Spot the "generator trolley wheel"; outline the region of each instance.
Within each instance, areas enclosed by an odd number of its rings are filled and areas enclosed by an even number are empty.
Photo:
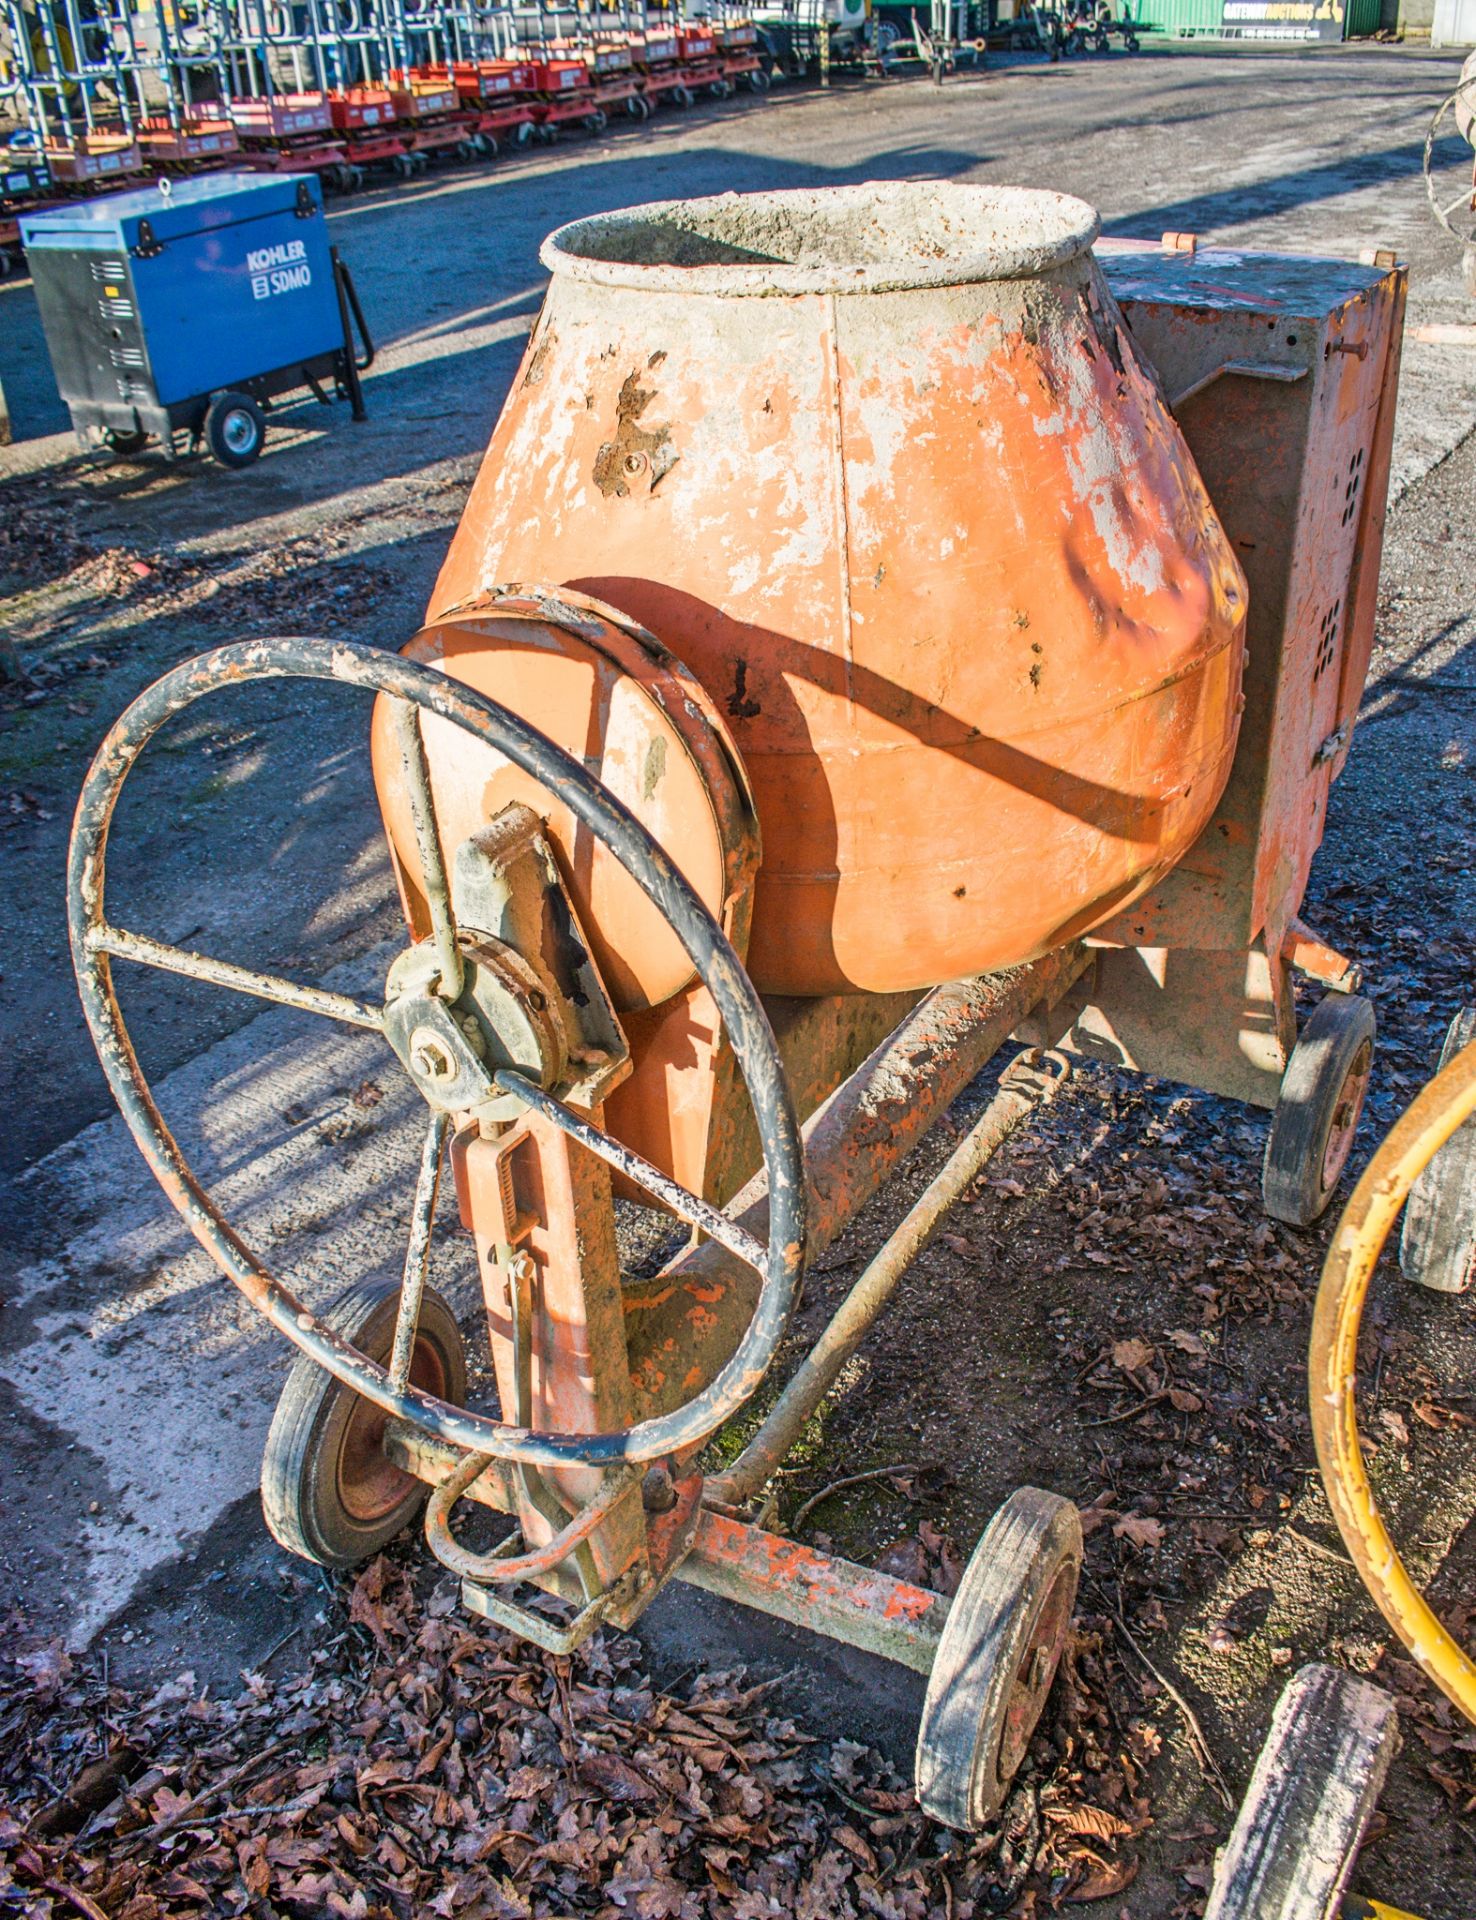
[[[226,468],[241,469],[253,463],[260,455],[266,434],[265,416],[254,398],[243,392],[227,390],[212,396],[204,419],[204,437],[213,456]]]
[[[98,751],[80,795],[69,852],[68,901],[70,941],[82,1004],[110,1087],[151,1169],[203,1248],[257,1309],[318,1366],[383,1412],[401,1417],[455,1448],[542,1469],[581,1464],[606,1468],[659,1459],[697,1445],[741,1408],[760,1384],[783,1336],[803,1265],[805,1182],[799,1128],[779,1052],[758,994],[717,922],[660,844],[587,769],[520,717],[440,672],[364,645],[281,637],[238,643],[185,662],[145,691],[120,717]],[[420,727],[420,714],[434,714],[496,751],[562,802],[593,839],[607,847],[669,922],[718,1008],[754,1110],[770,1197],[767,1246],[518,1072],[483,1068],[464,1024],[483,1018],[459,996],[476,969],[461,956]],[[218,688],[274,679],[320,679],[381,694],[401,703],[404,769],[424,833],[416,835],[435,932],[424,948],[436,967],[420,971],[432,983],[395,999],[393,1024],[381,1006],[188,952],[109,925],[104,902],[108,829],[127,774],[148,742],[168,720]],[[467,1410],[413,1380],[412,1369],[446,1135],[469,1085],[481,1100],[512,1094],[656,1194],[662,1203],[752,1267],[761,1279],[752,1318],[726,1365],[685,1404],[629,1428],[593,1433],[530,1429]],[[161,1116],[134,1052],[113,987],[110,964],[121,957],[392,1036],[404,1032],[407,1004],[440,1035],[436,1050],[397,1040],[396,1051],[432,1111],[422,1151],[390,1363],[356,1345],[330,1318],[311,1311],[251,1250],[197,1179]],[[459,1057],[454,1078],[444,1078],[445,1049]]]
[[[1264,1209],[1273,1218],[1295,1227],[1309,1227],[1326,1210],[1349,1157],[1370,1081],[1376,1026],[1374,1007],[1364,996],[1331,992],[1318,1003],[1299,1036],[1285,1072],[1266,1147],[1262,1183]]]
[[[1028,1486],[1015,1492],[999,1510],[978,1543],[950,1609],[929,1678],[915,1755],[915,1785],[920,1806],[929,1816],[959,1831],[978,1832],[997,1812],[1019,1767],[1054,1678],[1069,1625],[1083,1557],[1080,1517],[1073,1503]]]
[[[150,437],[146,431],[140,429],[128,430],[109,428],[103,431],[104,442],[115,455],[122,459],[130,459],[142,452],[147,445]]]
[[[1237,1819],[1218,1861],[1204,1920],[1326,1920],[1335,1913],[1399,1740],[1395,1703],[1385,1691],[1348,1673],[1315,1663],[1302,1668],[1283,1692]]]
[[[1413,1185],[1405,1210],[1400,1247],[1400,1267],[1406,1279],[1435,1291],[1451,1293],[1467,1292],[1476,1278],[1476,1120],[1467,1121],[1433,1157]],[[1458,1012],[1447,1032],[1438,1065],[1441,1070],[1476,1038],[1476,1006]]]
[[[264,1450],[261,1475],[262,1506],[267,1525],[279,1544],[303,1558],[331,1569],[356,1567],[394,1540],[415,1519],[430,1489],[386,1459],[382,1445],[387,1415],[334,1378],[306,1355],[297,1356],[282,1387]],[[428,1285],[422,1294],[408,1377],[416,1386],[453,1405],[465,1404],[467,1359],[453,1309]],[[387,1365],[391,1357],[401,1291],[399,1282],[371,1275],[350,1288],[327,1312],[324,1322],[362,1352]]]

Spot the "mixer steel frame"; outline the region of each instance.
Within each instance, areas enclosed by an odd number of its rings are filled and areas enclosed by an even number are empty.
[[[729,798],[727,891],[710,912],[657,841],[590,771],[507,708],[415,660],[320,640],[249,641],[183,665],[136,700],[102,746],[79,803],[70,870],[71,940],[83,1000],[113,1091],[155,1174],[210,1256],[299,1350],[267,1452],[297,1550],[293,1502],[339,1498],[319,1461],[272,1459],[284,1416],[351,1401],[372,1461],[432,1490],[424,1525],[433,1552],[460,1576],[467,1608],[561,1654],[603,1622],[630,1625],[672,1576],[931,1674],[917,1764],[922,1804],[945,1822],[974,1828],[996,1809],[1044,1702],[1068,1624],[1082,1547],[1071,1503],[1023,1488],[995,1516],[953,1599],[782,1538],[752,1506],[954,1200],[1071,1071],[1056,1041],[1081,1051],[1092,1007],[1122,1008],[1109,971],[1148,929],[1180,928],[1182,950],[1206,958],[1191,990],[1132,1016],[1169,1054],[1171,1075],[1216,1089],[1244,1036],[1246,959],[1259,953],[1274,984],[1275,1040],[1290,1054],[1290,967],[1346,990],[1356,972],[1295,917],[1368,660],[1404,280],[1388,272],[1365,289],[1356,336],[1324,322],[1289,378],[1226,347],[1247,306],[1184,329],[1210,371],[1192,393],[1227,377],[1275,400],[1298,387],[1359,441],[1370,475],[1331,560],[1314,510],[1276,541],[1249,686],[1270,704],[1246,729],[1230,791],[1264,800],[1277,753],[1290,771],[1236,837],[1229,876],[1187,863],[1190,909],[1150,894],[1127,934],[1072,943],[1028,964],[919,992],[791,1000],[759,996],[743,966],[757,848],[738,776]],[[384,1007],[194,954],[110,926],[102,897],[108,823],[128,769],[166,719],[217,688],[277,677],[318,677],[389,698],[424,887],[412,945],[395,962]],[[246,1247],[190,1172],[154,1104],[122,1023],[109,966],[121,957],[382,1032],[431,1108],[391,1338],[369,1354],[346,1326],[308,1311]],[[676,932],[699,978],[678,1000],[687,1053],[662,1059],[668,1107],[699,1115],[673,1176],[604,1131],[605,1102],[632,1098],[631,1049],[537,816],[509,806],[469,843],[442,845],[419,717],[430,714],[498,749],[609,848]],[[705,1479],[696,1462],[704,1443],[753,1397],[777,1352],[805,1267],[832,1243],[1013,1034],[1027,1041],[974,1125],[870,1262],[736,1461]],[[503,1421],[447,1403],[415,1384],[437,1194],[447,1160],[477,1249]],[[1298,585],[1307,570],[1353,570],[1336,648],[1339,724],[1310,761],[1278,734],[1319,637],[1317,605]],[[615,1194],[640,1190],[695,1231],[653,1279],[622,1276],[616,1238]],[[573,633],[614,612],[564,589],[520,587],[498,601]],[[459,1501],[514,1515],[514,1534],[489,1552],[463,1547],[449,1525]],[[1238,411],[1236,429],[1288,434],[1286,473],[1304,475],[1317,438],[1273,407]],[[1266,871],[1276,883],[1273,912],[1250,924],[1247,899]],[[567,1603],[562,1619],[513,1595],[526,1582]],[[466,920],[467,873],[495,905]],[[386,1511],[389,1538],[408,1512],[402,1492]]]

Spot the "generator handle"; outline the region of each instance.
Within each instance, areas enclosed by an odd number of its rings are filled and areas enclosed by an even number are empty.
[[[329,246],[344,343],[344,380],[355,421],[362,421],[367,417],[359,375],[373,364],[375,351],[350,270],[342,259],[336,246]],[[352,332],[355,325],[363,348],[363,358],[358,358]]]

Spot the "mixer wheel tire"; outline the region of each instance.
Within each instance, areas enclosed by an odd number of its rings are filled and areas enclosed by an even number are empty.
[[[532,121],[523,121],[518,124],[513,135],[513,144],[519,147],[525,147],[531,143],[534,137],[535,130]]]
[[[1437,1292],[1460,1293],[1467,1291],[1476,1279],[1476,1120],[1467,1120],[1436,1153],[1418,1177],[1407,1199],[1400,1244],[1400,1267],[1406,1279]],[[1439,1062],[1442,1069],[1476,1039],[1476,1006],[1458,1012],[1447,1031]]]
[[[693,105],[695,96],[689,87],[684,84],[671,89],[670,97],[673,105],[682,110],[688,109]]]
[[[1137,53],[1140,49],[1140,42],[1136,34],[1127,31],[1124,35],[1124,49],[1129,53]]]
[[[750,91],[756,94],[762,94],[769,91],[771,83],[769,74],[764,68],[757,68],[749,71],[746,77],[746,81]]]
[[[1327,1209],[1348,1159],[1366,1095],[1371,1071],[1376,1023],[1373,1005],[1360,995],[1329,993],[1320,1001],[1303,1028],[1287,1066],[1273,1118],[1263,1166],[1262,1188],[1264,1209],[1273,1218],[1295,1227],[1309,1227]]]
[[[359,1565],[396,1538],[415,1517],[429,1492],[425,1484],[386,1461],[381,1444],[388,1415],[301,1354],[293,1363],[279,1398],[263,1455],[261,1489],[264,1517],[274,1538],[287,1550],[327,1568],[346,1569]],[[445,1299],[429,1286],[424,1291],[411,1370],[412,1383],[457,1405],[465,1403],[466,1354],[455,1316]],[[397,1280],[373,1275],[347,1291],[325,1315],[326,1323],[372,1359],[387,1364],[392,1345],[400,1288]]]
[[[1322,1920],[1335,1913],[1399,1740],[1395,1702],[1381,1689],[1346,1672],[1311,1663],[1301,1669],[1284,1690],[1233,1829],[1220,1855],[1204,1920]]]
[[[224,467],[240,469],[253,463],[260,456],[266,433],[265,419],[261,408],[250,395],[235,390],[227,390],[212,397],[205,419],[204,434],[211,453]]]
[[[928,1683],[915,1756],[915,1786],[920,1807],[930,1817],[961,1832],[979,1832],[1000,1808],[1026,1749],[1053,1680],[1069,1624],[1084,1553],[1078,1510],[1067,1500],[1028,1486],[1017,1491],[1004,1503],[980,1539],[950,1608]]]
[[[650,106],[644,97],[638,94],[633,94],[627,98],[626,107],[628,116],[637,123],[643,122],[650,116]]]
[[[148,443],[149,437],[147,432],[140,430],[105,429],[103,436],[105,443],[118,458],[129,459],[142,452]]]

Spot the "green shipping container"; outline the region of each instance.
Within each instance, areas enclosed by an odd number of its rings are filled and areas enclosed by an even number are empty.
[[[1132,15],[1142,30],[1175,38],[1208,38],[1282,44],[1302,44],[1373,35],[1380,26],[1381,0],[1129,0],[1124,10]]]

